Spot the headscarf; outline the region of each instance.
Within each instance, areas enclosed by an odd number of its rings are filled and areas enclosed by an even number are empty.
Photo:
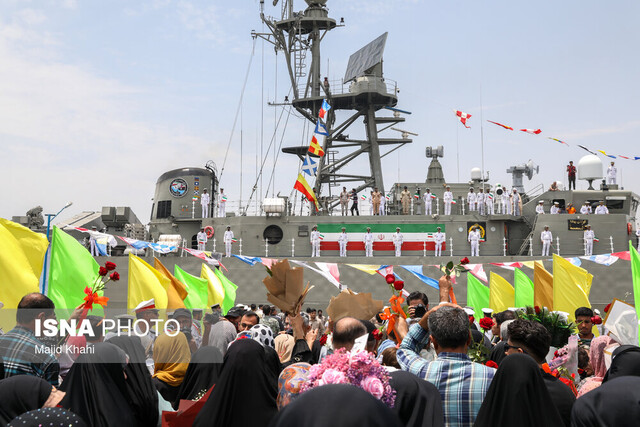
[[[155,342],[153,351],[154,361],[154,373],[153,377],[173,387],[179,386],[183,381],[191,356],[188,342],[185,335],[181,331],[174,336],[166,335],[159,335]]]
[[[125,373],[127,377],[125,381],[128,399],[136,416],[138,426],[156,426],[159,418],[158,407],[158,394],[152,382],[151,376],[146,365],[146,354],[140,338],[136,336],[127,336],[123,335],[110,338],[108,342],[115,345],[121,349],[127,354],[129,361],[125,369]]]
[[[396,397],[393,410],[395,412],[406,427],[419,427],[426,425],[433,427],[444,427],[443,408],[440,392],[434,385],[406,371],[395,371],[390,373],[390,384],[392,388],[396,390]]]
[[[592,377],[586,378],[584,382],[581,386],[578,391],[577,397],[580,397],[586,393],[600,386],[607,370],[604,355],[604,349],[614,341],[608,336],[600,336],[593,339],[590,345],[589,352],[589,360],[594,371],[594,375]]]
[[[636,376],[623,376],[605,382],[599,387],[576,400],[571,415],[571,425],[577,427],[598,427],[602,426],[631,427],[637,426],[640,419],[640,379]]]
[[[253,425],[258,419],[263,424],[267,424],[276,413],[277,378],[267,364],[264,347],[252,340],[244,339],[232,344],[225,355],[221,373],[216,385],[204,406],[195,420],[194,426],[209,426],[214,419],[217,425],[228,426],[238,426]]]
[[[136,419],[128,398],[128,394],[124,374],[127,358],[125,352],[111,343],[98,343],[93,346],[93,353],[82,354],[76,360],[62,384],[61,390],[65,391],[66,395],[61,402],[60,406],[70,410],[81,417],[85,422],[93,427],[134,425]]]
[[[15,418],[6,426],[11,427],[34,427],[38,426],[57,427],[86,427],[87,425],[82,418],[70,411],[57,407],[51,408],[43,408],[27,412]]]
[[[180,400],[195,400],[199,398],[217,382],[222,368],[223,358],[222,353],[215,347],[205,346],[196,351],[192,356],[186,374],[178,392],[177,398],[173,403],[174,409],[177,409]]]
[[[0,425],[5,425],[17,416],[31,410],[42,408],[45,403],[51,394],[53,387],[51,384],[41,378],[28,375],[16,375],[0,381]]]
[[[285,363],[290,361],[295,343],[295,340],[293,336],[289,334],[280,334],[274,339],[275,349],[281,363]]]
[[[301,362],[293,364],[283,369],[278,379],[278,389],[277,404],[279,411],[299,395],[301,386],[307,379],[309,374],[310,364]]]
[[[640,376],[640,347],[631,345],[622,345],[614,350],[612,354],[612,359],[610,367],[604,377],[603,382],[604,383],[615,378],[626,376]]]
[[[502,361],[493,379],[475,420],[474,427],[489,427],[507,425],[516,425],[524,427],[551,426],[563,426],[563,421],[547,389],[539,366],[530,356],[522,354],[515,354],[507,357]]]
[[[209,344],[207,345],[217,347],[224,356],[230,343],[236,338],[237,332],[236,328],[230,321],[222,320],[212,325],[209,336]]]
[[[251,337],[265,347],[275,348],[273,331],[268,327],[262,324],[256,324],[248,331],[251,333]]]
[[[401,427],[402,424],[395,413],[379,400],[358,387],[348,384],[329,384],[314,388],[303,393],[280,412],[273,420],[269,426],[274,427],[302,426],[309,427],[347,427],[356,426],[379,427]]]

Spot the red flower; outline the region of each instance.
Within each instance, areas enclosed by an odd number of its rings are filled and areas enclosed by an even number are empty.
[[[398,280],[393,283],[394,288],[399,291],[403,289],[404,287],[404,282]]]
[[[385,276],[385,281],[386,279],[387,284],[393,284],[395,281],[395,276],[393,274],[389,274]]]
[[[379,329],[375,329],[372,333],[373,333],[373,337],[378,341],[382,339],[382,333]]]
[[[536,314],[540,314],[541,312],[541,310],[539,306],[535,306],[534,309]]]
[[[319,341],[321,345],[325,345],[327,341],[327,334],[323,334],[320,338]]]
[[[491,318],[487,317],[483,317],[485,318],[480,319],[479,324],[482,329],[487,330],[491,329],[494,325],[494,321]]]
[[[608,313],[609,309],[610,311],[611,303],[610,303],[606,305],[604,309],[604,312],[607,313]]]
[[[110,279],[114,281],[118,281],[120,278],[119,273],[114,271],[110,276]]]
[[[601,317],[596,315],[596,316],[591,317],[591,321],[594,325],[598,325],[602,324],[602,319]]]
[[[116,264],[112,262],[108,261],[105,264],[105,268],[109,271],[115,270],[116,266]]]
[[[472,323],[474,323],[475,319],[473,315],[470,315],[468,316],[469,318],[470,325]]]
[[[495,362],[491,360],[488,360],[485,365],[492,368],[498,369],[498,364]]]
[[[460,263],[461,265],[465,265],[470,263],[470,260],[466,257],[462,259],[461,258]]]
[[[101,266],[99,269],[99,275],[101,276],[105,276],[107,274],[108,270],[104,267]]]
[[[100,305],[106,308],[109,297],[99,296],[97,292],[92,292],[92,289],[87,286],[84,291],[86,295],[84,298],[85,303],[84,304],[84,309],[91,310],[94,304]]]

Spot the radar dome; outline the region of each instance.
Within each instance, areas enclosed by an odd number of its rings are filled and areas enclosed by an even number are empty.
[[[471,180],[478,181],[482,180],[482,174],[481,169],[476,167],[471,169]]]
[[[577,167],[577,178],[583,180],[594,180],[603,178],[603,165],[601,160],[598,156],[594,155],[586,155],[579,160]]]

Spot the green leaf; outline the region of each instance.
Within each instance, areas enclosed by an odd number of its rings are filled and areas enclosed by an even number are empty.
[[[449,270],[453,269],[454,265],[453,261],[449,261],[446,266],[448,270]]]

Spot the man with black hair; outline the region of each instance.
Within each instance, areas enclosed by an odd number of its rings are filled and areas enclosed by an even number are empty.
[[[575,312],[575,322],[577,326],[579,334],[579,344],[587,348],[590,347],[591,342],[595,335],[592,333],[593,325],[591,318],[595,315],[590,307],[578,307]]]
[[[340,348],[344,348],[348,351],[352,350],[357,339],[367,334],[367,330],[363,322],[352,317],[345,317],[340,319],[335,323],[332,340],[334,351]]]
[[[312,329],[317,330],[318,336],[319,336],[323,335],[324,331],[324,325],[322,321],[317,317],[317,312],[315,308],[309,308],[308,307],[307,312],[309,314],[310,320],[310,324]]]
[[[16,313],[16,326],[10,331],[4,335],[0,336],[0,358],[4,363],[4,379],[16,375],[30,375],[42,378],[54,386],[58,386],[59,380],[60,365],[56,358],[49,352],[40,351],[46,348],[44,343],[35,335],[36,323],[41,323],[48,319],[56,319],[54,302],[49,298],[41,293],[31,293],[24,296],[19,302]]]
[[[260,323],[265,325],[271,328],[275,338],[281,330],[278,320],[272,315],[272,307],[268,305],[263,305],[263,317],[260,322]]]
[[[545,359],[550,347],[551,339],[551,335],[543,325],[539,323],[524,319],[516,319],[508,325],[508,339],[505,348],[505,353],[508,355],[519,353],[529,354],[541,367],[545,363]],[[565,426],[570,426],[571,411],[576,399],[570,388],[555,377],[541,369],[543,378],[548,391],[554,403],[564,422]]]
[[[250,330],[252,327],[259,323],[260,323],[260,319],[258,315],[254,312],[253,311],[249,311],[243,315],[242,319],[241,319],[239,332],[246,331]]]
[[[429,301],[427,296],[424,292],[415,291],[410,293],[407,299],[409,317],[412,319],[421,318],[429,309]],[[418,315],[416,315],[416,308],[418,308]]]

